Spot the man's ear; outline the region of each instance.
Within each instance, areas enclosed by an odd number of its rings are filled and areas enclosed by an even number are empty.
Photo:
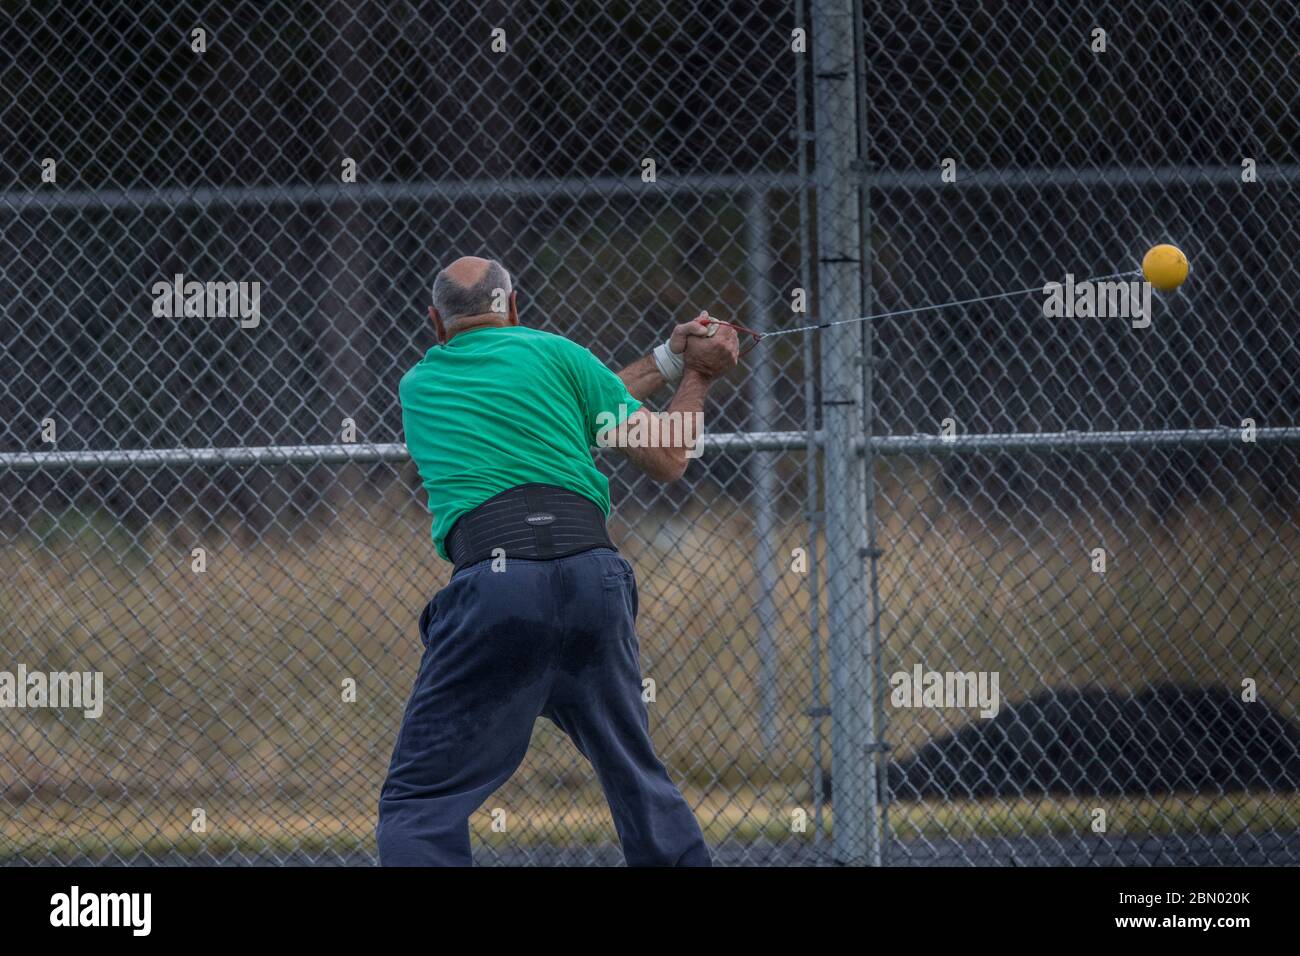
[[[446,329],[436,308],[431,305],[428,308],[428,313],[435,330],[436,337],[440,345],[445,345],[447,341]]]
[[[517,308],[517,290],[512,290],[508,299],[507,322],[508,326],[517,326],[519,323]]]

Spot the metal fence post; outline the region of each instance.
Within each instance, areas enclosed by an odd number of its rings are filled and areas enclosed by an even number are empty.
[[[760,735],[764,756],[774,753],[777,736],[777,666],[774,627],[777,618],[774,596],[776,589],[776,549],[774,539],[779,488],[775,470],[777,454],[760,451],[753,454],[750,465],[751,477],[755,490],[756,579],[755,612],[759,628],[758,647],[759,663]],[[746,197],[746,227],[745,236],[750,327],[761,332],[767,328],[771,300],[769,280],[771,265],[770,239],[764,193],[754,189]],[[775,393],[770,354],[757,355],[750,374],[751,429],[760,432],[771,431],[775,415]]]
[[[872,865],[886,865],[889,827],[888,745],[885,741],[886,729],[883,659],[881,638],[880,559],[883,554],[878,538],[877,488],[875,482],[877,461],[870,440],[865,447],[863,511],[867,537],[866,546],[869,595],[869,706],[867,718],[867,746],[871,778],[875,790],[869,823]],[[862,178],[859,191],[861,268],[859,273],[863,312],[868,314],[874,309],[871,187],[869,179],[869,141],[867,71],[863,18],[856,17],[854,24],[855,87],[858,91],[857,114],[857,171]],[[875,396],[876,335],[871,322],[863,325],[863,345],[861,362],[863,433],[868,439],[874,434],[878,407]]]
[[[848,325],[826,330],[821,341],[823,427],[825,436],[826,569],[831,690],[833,850],[836,863],[854,865],[878,864],[875,811],[876,782],[867,758],[872,687],[868,669],[868,620],[863,572],[867,546],[863,516],[864,464],[853,448],[862,434],[862,326]],[[817,0],[812,7],[812,23],[817,194],[818,314],[824,319],[861,315],[861,260],[855,57],[853,4],[842,0]]]

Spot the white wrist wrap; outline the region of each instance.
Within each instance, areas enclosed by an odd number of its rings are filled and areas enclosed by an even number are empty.
[[[672,351],[669,342],[665,342],[654,349],[652,355],[658,369],[668,383],[675,384],[679,382],[683,374],[685,366],[683,355]]]

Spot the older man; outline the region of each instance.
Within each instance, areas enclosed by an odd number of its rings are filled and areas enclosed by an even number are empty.
[[[710,857],[693,814],[652,750],[634,627],[638,598],[632,567],[618,554],[604,526],[610,510],[608,482],[592,461],[592,445],[613,444],[650,478],[667,482],[683,475],[691,449],[689,430],[648,429],[642,400],[666,384],[677,385],[668,410],[687,423],[701,414],[711,381],[738,361],[735,330],[714,324],[705,313],[674,330],[669,341],[616,375],[586,348],[560,336],[520,326],[510,277],[498,262],[465,256],[439,272],[429,315],[439,341],[399,383],[406,440],[427,493],[435,548],[455,566],[450,582],[425,607],[418,626],[425,649],[380,798],[378,846],[384,865],[468,865],[471,861],[468,816],[520,766],[538,715],[555,722],[592,763],[607,798],[627,862],[632,865],[709,865]],[[657,435],[657,442],[633,441],[637,435]]]

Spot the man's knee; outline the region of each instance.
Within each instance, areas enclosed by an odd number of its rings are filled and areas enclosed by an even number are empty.
[[[454,821],[430,808],[419,806],[420,801],[383,801],[380,806],[376,837],[380,866],[470,866],[472,862],[467,820]]]
[[[674,866],[681,867],[712,867],[711,856],[706,845],[701,840],[687,849],[679,858]]]

